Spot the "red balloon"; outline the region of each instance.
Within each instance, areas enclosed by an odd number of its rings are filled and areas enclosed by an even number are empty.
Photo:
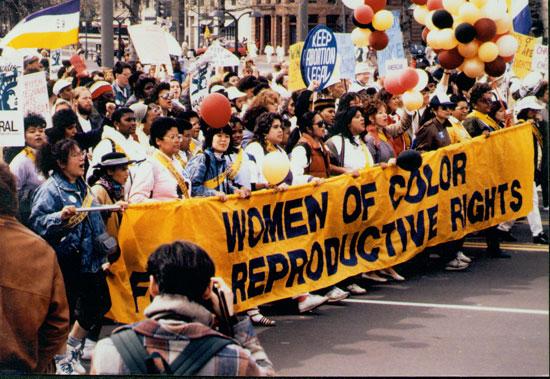
[[[413,3],[417,5],[426,5],[426,4],[428,0],[412,0]]]
[[[354,10],[354,16],[357,21],[362,24],[371,24],[374,13],[372,8],[368,5],[363,5],[361,6],[360,6]]]
[[[485,72],[490,76],[495,77],[499,77],[503,75],[505,73],[506,69],[506,64],[505,60],[501,57],[497,57],[494,61],[487,63],[485,63]]]
[[[424,42],[426,42],[427,36],[430,31],[427,27],[424,27],[422,31],[421,37]]]
[[[392,73],[394,74],[390,74],[384,78],[384,82],[383,83],[386,90],[393,95],[400,95],[404,93],[406,89],[403,88],[400,84],[400,75],[397,73]]]
[[[443,9],[443,0],[428,0],[427,3],[427,7],[429,11],[437,10],[439,9]]]
[[[203,120],[212,128],[221,128],[228,124],[231,117],[231,105],[228,99],[224,95],[217,93],[211,93],[204,98],[200,106],[200,114]]]
[[[496,34],[497,29],[496,24],[494,21],[488,18],[482,18],[475,22],[474,27],[476,31],[476,37],[479,41],[486,42],[491,40]]]
[[[402,71],[400,76],[399,79],[399,83],[400,87],[404,89],[405,91],[413,89],[418,83],[419,79],[419,78],[418,74],[416,70],[412,68],[406,68],[406,69]]]
[[[372,9],[374,13],[375,13],[385,8],[387,3],[387,1],[385,0],[364,0],[364,4],[370,6]]]
[[[512,56],[507,57],[503,57],[501,58],[505,61],[504,62],[508,63],[513,61],[514,58],[513,54]]]
[[[369,45],[375,50],[382,50],[387,47],[387,46],[389,42],[389,38],[387,34],[383,31],[375,31],[370,34],[369,39]]]
[[[464,57],[461,56],[457,48],[450,50],[444,50],[438,54],[438,59],[441,66],[445,69],[451,70],[459,67],[464,61]]]

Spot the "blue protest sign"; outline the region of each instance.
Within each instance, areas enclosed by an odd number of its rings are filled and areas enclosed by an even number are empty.
[[[386,61],[391,60],[402,58],[406,58],[404,49],[403,44],[403,36],[400,25],[400,10],[391,10],[394,18],[394,22],[391,28],[388,30],[386,32],[389,38],[389,42],[388,46],[384,49],[377,52],[377,60],[379,72],[380,76],[386,76]]]
[[[329,82],[336,64],[337,54],[337,42],[332,30],[324,25],[318,25],[308,33],[302,52],[300,63],[300,69],[304,83],[308,86],[314,80],[318,80],[320,84],[319,90],[324,89]]]

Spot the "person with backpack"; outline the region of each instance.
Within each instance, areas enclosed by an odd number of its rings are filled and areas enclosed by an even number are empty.
[[[90,373],[99,375],[120,374],[160,374],[214,376],[261,376],[274,375],[273,366],[260,343],[248,316],[235,316],[233,309],[233,293],[220,277],[215,277],[215,263],[202,248],[188,241],[177,241],[158,247],[148,258],[147,271],[150,275],[149,293],[154,299],[144,311],[145,319],[137,323],[116,329],[110,337],[99,341],[94,352]]]

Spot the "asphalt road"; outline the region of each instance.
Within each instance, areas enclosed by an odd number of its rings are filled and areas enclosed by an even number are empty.
[[[367,295],[356,296],[337,305],[324,306],[307,315],[273,314],[277,327],[257,329],[261,340],[279,375],[297,376],[549,376],[549,265],[548,246],[532,244],[530,231],[525,220],[514,226],[513,234],[521,239],[517,244],[503,244],[503,248],[512,255],[511,259],[492,259],[485,257],[482,240],[468,239],[465,251],[475,260],[467,270],[459,272],[447,272],[433,265],[427,271],[409,277],[407,281],[399,283],[369,284]],[[548,212],[543,212],[545,228],[548,232]]]

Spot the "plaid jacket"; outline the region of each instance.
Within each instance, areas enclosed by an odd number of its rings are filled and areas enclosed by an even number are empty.
[[[210,335],[219,335],[219,333],[208,326],[213,323],[213,315],[201,305],[188,301],[184,296],[162,295],[154,298],[152,304],[145,310],[146,320],[122,328],[131,327],[144,340],[144,346],[149,353],[158,352],[169,365],[175,360],[186,347],[191,339],[195,339]],[[197,374],[201,376],[259,376],[274,375],[273,367],[259,342],[249,318],[242,318],[234,327],[236,343],[228,345],[219,351]],[[98,342],[94,352],[90,374],[131,374],[109,337]],[[160,372],[164,371],[161,360],[156,358],[155,363]],[[190,322],[180,321],[183,317],[192,321]]]

